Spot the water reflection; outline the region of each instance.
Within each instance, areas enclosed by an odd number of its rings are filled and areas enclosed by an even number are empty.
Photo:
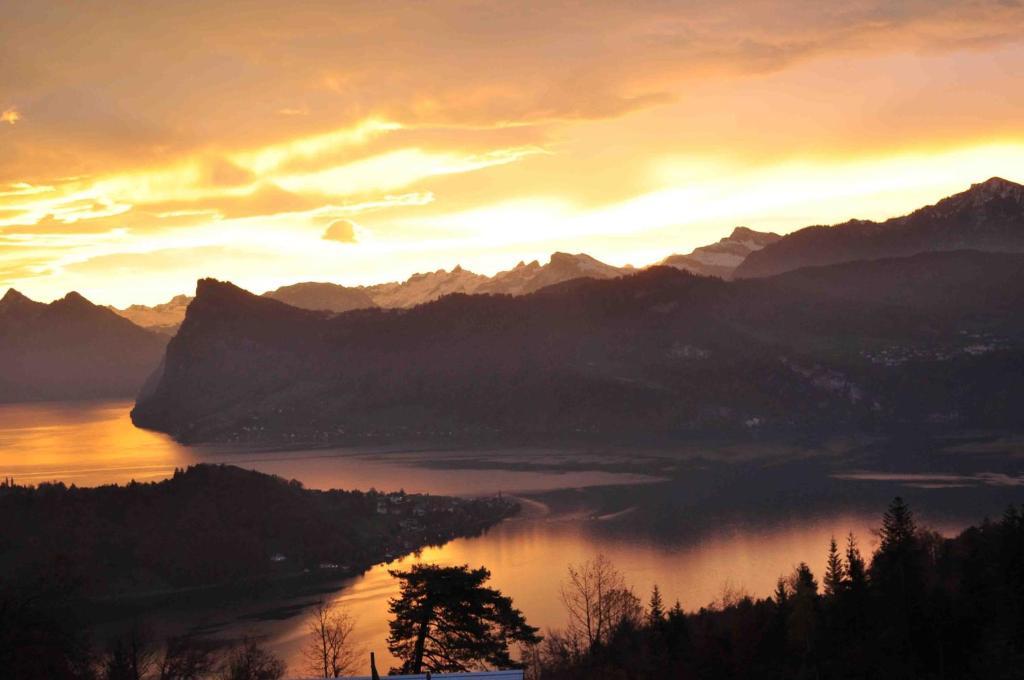
[[[110,483],[123,483],[135,479],[141,481],[164,478],[170,475],[176,466],[184,466],[196,461],[195,453],[163,436],[133,427],[128,416],[132,403],[123,401],[103,401],[0,405],[0,476],[12,476],[26,484],[45,480],[59,480],[86,486]]]
[[[678,598],[688,610],[721,598],[725,589],[765,597],[798,560],[807,560],[820,578],[829,537],[855,532],[866,555],[876,546],[872,530],[889,498],[902,493],[926,524],[947,534],[1022,500],[1020,456],[1006,455],[1005,448],[938,449],[927,446],[858,444],[841,455],[825,450],[793,456],[794,446],[744,441],[724,454],[689,444],[684,452],[616,451],[597,456],[562,450],[469,451],[404,448],[340,448],[281,451],[231,447],[184,448],[162,435],[133,428],[125,401],[0,406],[0,474],[28,482],[56,479],[85,486],[169,477],[175,468],[203,461],[235,464],[296,479],[313,488],[375,488],[451,494],[515,493],[522,497],[525,513],[479,537],[458,540],[371,570],[327,594],[348,606],[358,621],[355,637],[387,662],[387,600],[398,591],[387,569],[404,568],[417,561],[489,567],[494,585],[512,597],[534,626],[559,628],[565,621],[557,593],[567,565],[604,553],[622,570],[644,600],[655,582],[670,602]],[[316,597],[308,595],[288,601],[261,601],[159,612],[160,628],[172,633],[192,629],[228,639],[251,633],[263,636],[298,671],[304,631],[304,610]]]
[[[482,495],[503,492],[521,492],[615,483],[635,483],[654,480],[650,475],[605,472],[598,470],[568,473],[561,470],[495,472],[491,470],[425,467],[421,463],[445,457],[459,457],[463,453],[422,449],[367,447],[300,449],[285,451],[222,446],[186,447],[161,434],[135,428],[129,417],[132,402],[77,402],[0,405],[0,477],[10,476],[21,482],[60,481],[81,486],[158,480],[169,477],[176,468],[202,462],[231,464],[299,480],[311,488],[379,489],[457,495]]]
[[[357,644],[392,662],[386,650],[387,626],[387,600],[398,593],[396,581],[389,576],[388,569],[405,569],[418,561],[449,565],[487,566],[492,571],[492,584],[511,597],[530,623],[543,629],[563,627],[566,618],[559,597],[559,589],[568,564],[586,561],[601,553],[607,555],[622,571],[644,601],[656,582],[669,602],[679,600],[686,609],[695,609],[721,599],[725,591],[765,596],[773,590],[777,577],[789,574],[800,559],[806,559],[819,576],[823,573],[827,544],[834,534],[841,540],[849,530],[856,533],[866,554],[875,548],[876,539],[870,530],[879,522],[875,515],[847,515],[783,520],[755,531],[735,527],[719,532],[712,529],[699,539],[685,545],[656,543],[638,533],[631,539],[588,530],[591,524],[603,521],[572,516],[530,516],[506,522],[480,538],[461,539],[372,569],[349,584],[333,598],[357,617]],[[268,636],[272,645],[293,664],[302,664],[300,650],[307,633],[302,616],[286,621],[263,622],[256,630]],[[945,526],[947,533],[957,527]]]

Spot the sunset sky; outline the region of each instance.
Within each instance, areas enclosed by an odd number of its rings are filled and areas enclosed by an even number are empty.
[[[487,274],[561,250],[587,253],[614,264],[645,264],[720,238],[738,224],[785,233],[809,224],[898,215],[996,175],[1024,182],[1024,3],[1014,0],[803,1],[697,0],[689,2],[305,2],[39,2],[4,1],[0,26],[0,292],[10,285],[41,301],[75,290],[102,304],[155,303],[194,289],[195,278],[213,276],[259,291],[302,280],[372,283],[457,264]]]

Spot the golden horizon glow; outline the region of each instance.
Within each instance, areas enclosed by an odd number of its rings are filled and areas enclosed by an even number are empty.
[[[458,264],[486,275],[558,251],[586,252],[612,264],[645,265],[724,237],[737,225],[785,233],[805,226],[900,215],[993,176],[1024,181],[1024,91],[1015,84],[1024,55],[1024,7],[981,0],[948,6],[856,0],[841,12],[795,0],[697,3],[684,10],[596,3],[584,21],[570,2],[527,3],[519,12],[500,4],[399,5],[388,10],[313,1],[298,2],[287,14],[243,12],[229,2],[211,2],[201,18],[171,6],[126,11],[115,4],[51,9],[26,6],[0,28],[4,66],[0,124],[0,290],[12,286],[38,300],[52,300],[74,289],[101,304],[159,303],[186,291],[203,275],[228,279],[257,292],[308,279],[367,285]],[[42,21],[48,10],[62,20]]]

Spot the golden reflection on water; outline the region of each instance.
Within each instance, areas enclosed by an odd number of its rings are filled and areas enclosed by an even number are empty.
[[[0,476],[9,476],[26,483],[55,480],[89,486],[99,484],[152,480],[169,476],[176,466],[187,466],[195,461],[195,455],[166,436],[136,428],[132,425],[128,416],[132,403],[123,401],[103,401],[0,405]]]
[[[555,471],[463,469],[426,467],[422,464],[460,457],[464,453],[426,449],[358,447],[280,450],[239,446],[184,447],[165,435],[136,428],[130,420],[131,401],[0,404],[0,477],[11,476],[23,483],[58,481],[81,486],[159,480],[170,476],[176,468],[202,462],[231,464],[301,481],[309,488],[376,489],[455,495],[482,495],[516,491],[529,492],[576,486],[652,481],[654,477],[593,471],[566,473]]]
[[[768,596],[780,575],[789,575],[798,559],[807,559],[818,578],[823,574],[826,548],[832,534],[841,541],[850,530],[856,533],[865,557],[874,549],[878,516],[848,514],[796,517],[766,525],[750,523],[709,526],[699,535],[661,543],[641,532],[609,532],[602,529],[628,517],[628,510],[595,520],[586,508],[563,514],[529,499],[523,516],[499,525],[483,536],[456,540],[368,571],[332,595],[357,618],[356,638],[366,651],[375,650],[385,669],[392,661],[386,650],[387,600],[398,592],[388,569],[405,568],[418,561],[450,565],[486,566],[493,572],[492,584],[514,599],[531,624],[545,629],[562,627],[565,619],[558,592],[568,564],[583,562],[603,552],[621,569],[644,602],[656,582],[669,603],[677,599],[689,610],[720,600],[725,592]],[[167,478],[175,468],[203,461],[230,463],[298,479],[312,488],[405,489],[411,492],[472,494],[553,489],[616,483],[651,481],[650,477],[606,473],[423,468],[423,462],[458,458],[459,452],[351,449],[318,449],[286,452],[182,447],[166,436],[134,428],[128,416],[130,401],[16,405],[0,405],[0,474],[28,483],[56,479],[81,486]],[[301,647],[306,634],[302,615],[274,619],[224,610],[201,614],[221,621],[216,627],[227,638],[249,633],[265,636],[273,649],[286,657],[294,673],[302,670]],[[251,603],[252,608],[265,609],[311,602],[281,603]],[[947,534],[960,527],[932,527]],[[199,620],[181,621],[187,628]],[[506,457],[520,452],[499,452]]]
[[[513,598],[530,623],[544,630],[563,627],[565,616],[558,594],[568,564],[584,562],[603,552],[625,575],[645,604],[654,583],[658,585],[669,604],[677,599],[689,611],[721,600],[726,592],[763,597],[770,595],[779,576],[788,576],[801,558],[807,559],[819,580],[823,574],[828,543],[833,534],[841,543],[850,530],[856,534],[864,555],[869,555],[877,545],[871,529],[877,525],[877,517],[846,515],[794,521],[759,530],[747,528],[708,532],[705,537],[685,544],[661,545],[648,541],[633,541],[611,538],[590,530],[594,521],[577,517],[527,517],[506,522],[480,537],[461,539],[385,565],[374,567],[333,597],[357,619],[355,635],[366,652],[373,650],[386,666],[394,661],[387,652],[387,600],[398,593],[396,581],[388,575],[388,569],[405,569],[418,562],[452,565],[486,566],[492,573],[492,585]],[[301,647],[307,633],[301,616],[286,622],[276,622],[260,632],[270,635],[271,645],[297,669],[302,666]]]

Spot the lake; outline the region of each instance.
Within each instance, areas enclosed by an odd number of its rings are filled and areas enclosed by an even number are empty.
[[[386,669],[387,599],[398,591],[387,571],[420,561],[488,567],[493,573],[493,585],[512,597],[529,622],[544,629],[564,624],[558,589],[568,566],[604,553],[622,570],[644,600],[656,582],[667,600],[691,609],[742,593],[764,596],[803,559],[821,579],[828,540],[854,531],[866,555],[877,543],[872,533],[889,499],[902,494],[924,523],[946,535],[1001,511],[1011,502],[1024,502],[1024,439],[1012,434],[972,433],[937,438],[850,436],[780,441],[751,437],[697,441],[662,447],[489,448],[383,447],[319,448],[288,450],[228,447],[182,447],[163,435],[135,429],[128,418],[129,402],[0,405],[0,475],[28,483],[54,479],[85,486],[162,479],[178,468],[199,462],[229,463],[297,479],[312,488],[371,488],[460,495],[507,494],[521,498],[523,513],[478,537],[457,540],[384,565],[342,583],[326,596],[344,604],[357,620],[356,638],[363,649],[375,651]],[[227,639],[249,633],[260,635],[298,671],[304,634],[304,613],[314,595],[282,601],[243,602],[217,608],[158,613],[157,626],[167,630],[196,629]]]

